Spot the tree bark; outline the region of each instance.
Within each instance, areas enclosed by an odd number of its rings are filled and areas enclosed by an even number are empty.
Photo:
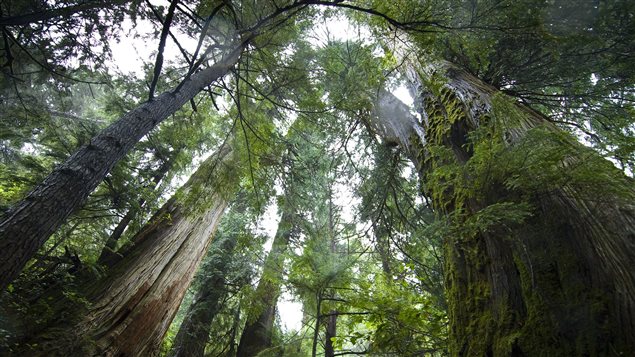
[[[230,335],[230,340],[229,338],[230,344],[229,349],[227,355],[228,357],[232,357],[236,355],[237,346],[236,339],[237,333],[240,327],[240,307],[238,304],[235,309],[233,319],[233,323]]]
[[[326,324],[325,345],[325,357],[335,357],[335,352],[334,345],[332,339],[336,337],[337,333],[337,310],[331,310],[330,314],[327,318]]]
[[[557,163],[545,163],[545,170],[553,170],[565,177],[578,167],[592,163],[603,166],[593,187],[573,179],[542,188],[537,186],[530,190],[521,185],[506,185],[506,178],[482,180],[475,171],[462,177],[467,185],[479,186],[480,195],[468,195],[459,200],[460,188],[449,183],[452,177],[443,175],[445,182],[438,179],[450,165],[465,166],[478,150],[470,137],[481,128],[491,129],[491,143],[500,144],[507,151],[525,147],[527,157],[549,143],[548,133],[559,135],[559,130],[538,113],[503,96],[482,81],[446,63],[433,66],[413,66],[410,76],[414,84],[421,120],[407,114],[388,116],[403,111],[390,109],[390,105],[378,109],[378,131],[384,136],[396,138],[418,168],[424,181],[446,184],[426,185],[437,211],[465,223],[496,203],[528,201],[533,208],[531,215],[519,224],[497,225],[470,235],[460,227],[446,237],[446,282],[450,323],[450,353],[456,356],[599,356],[635,354],[635,248],[635,211],[632,202],[634,196],[632,180],[593,152],[571,139],[560,139],[559,145],[572,154]],[[545,132],[544,138],[532,147],[522,146],[533,128]],[[495,156],[484,161],[489,167],[504,166]],[[622,194],[612,189],[614,182],[624,182]],[[378,101],[398,107],[389,95]],[[451,157],[441,157],[433,151],[444,148]],[[514,175],[527,175],[520,166]],[[603,190],[599,200],[597,190]]]
[[[188,79],[175,92],[167,92],[129,112],[92,139],[89,144],[79,149],[28,194],[26,198],[12,207],[5,215],[0,223],[0,291],[4,291],[8,284],[16,278],[27,262],[44,243],[53,232],[76,210],[116,163],[145,135],[166,118],[175,112],[209,84],[225,75],[235,65],[248,42],[244,42],[216,64],[199,72]]]
[[[118,263],[113,266],[106,277],[86,286],[86,298],[90,303],[88,311],[80,321],[62,334],[53,332],[63,330],[57,326],[40,335],[37,355],[136,356],[157,356],[163,337],[179,307],[182,299],[205,252],[227,204],[226,194],[216,191],[214,179],[223,173],[223,160],[228,160],[229,150],[225,149],[207,159],[179,192],[164,205],[135,237],[135,244]],[[65,324],[64,318],[60,318],[59,324]]]
[[[337,311],[333,308],[326,320],[325,333],[325,342],[324,347],[325,353],[325,357],[333,357],[336,355],[332,338],[336,338],[337,318]],[[328,186],[328,199],[329,203],[328,216],[329,229],[328,233],[330,237],[330,253],[334,255],[337,254],[337,244],[334,219],[333,190],[331,183]],[[328,289],[331,290],[332,297],[336,297],[336,293],[335,289]],[[321,313],[318,308],[317,315],[319,317]]]
[[[288,245],[292,226],[291,214],[287,207],[283,212],[273,243],[272,247],[265,261],[262,275],[255,292],[256,298],[249,309],[246,325],[242,333],[237,351],[237,357],[252,357],[270,347],[272,343],[273,329],[275,317],[276,305],[280,292],[280,284],[283,274],[283,268],[284,254]]]
[[[232,258],[232,253],[236,244],[236,235],[231,235],[218,244],[210,260],[210,265],[202,272],[205,276],[196,295],[194,300],[189,308],[176,336],[169,357],[200,357],[204,356],[205,347],[208,342],[210,326],[221,307],[221,300],[226,293],[225,280]]]
[[[316,315],[313,332],[311,357],[317,357],[317,348],[320,328],[321,320],[321,313],[322,295],[322,291],[316,292]]]

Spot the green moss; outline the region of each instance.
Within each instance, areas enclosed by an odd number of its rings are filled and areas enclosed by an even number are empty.
[[[592,274],[599,268],[591,265],[589,256],[595,235],[608,233],[586,232],[596,224],[589,216],[599,197],[606,197],[615,205],[633,202],[633,182],[595,152],[583,146],[573,137],[503,94],[488,95],[489,113],[478,113],[472,106],[484,107],[484,97],[460,95],[469,102],[462,102],[442,80],[432,78],[425,101],[427,121],[425,146],[415,146],[425,192],[446,221],[442,234],[445,238],[446,262],[445,268],[451,336],[449,348],[452,355],[473,356],[511,356],[521,354],[533,356],[597,356],[616,354],[625,349],[613,344],[616,323],[609,318],[615,297],[613,283],[596,282],[591,288]],[[492,274],[497,274],[494,268],[501,269],[509,280],[497,287],[499,296],[493,296]],[[488,243],[505,253],[490,258],[491,248]],[[475,88],[474,92],[487,94],[488,88]],[[470,82],[462,90],[470,89]]]

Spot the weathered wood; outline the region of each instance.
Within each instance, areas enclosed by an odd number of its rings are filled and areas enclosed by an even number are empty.
[[[166,214],[160,223],[142,232],[144,242],[134,248],[140,252],[122,260],[116,268],[123,273],[100,290],[104,294],[98,299],[81,328],[92,331],[96,349],[102,356],[118,356],[122,354],[129,356],[151,356],[157,354],[163,337],[171,322],[193,277],[196,268],[208,246],[213,231],[218,223],[226,205],[224,200],[218,198],[218,202],[211,206],[203,216],[195,218],[183,217],[179,208],[169,204],[161,213]]]

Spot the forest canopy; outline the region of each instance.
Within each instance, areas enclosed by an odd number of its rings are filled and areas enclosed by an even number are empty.
[[[635,356],[635,2],[627,0],[471,0],[208,0],[15,0],[0,2],[0,354],[4,356],[473,356]]]

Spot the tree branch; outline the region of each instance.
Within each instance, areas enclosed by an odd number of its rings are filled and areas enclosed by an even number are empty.
[[[176,7],[178,0],[172,0],[165,19],[160,37],[159,47],[154,68],[154,72],[152,81],[150,85],[149,92],[149,100],[153,100],[154,95],[161,71],[163,63],[163,54],[165,47],[167,38]]]

